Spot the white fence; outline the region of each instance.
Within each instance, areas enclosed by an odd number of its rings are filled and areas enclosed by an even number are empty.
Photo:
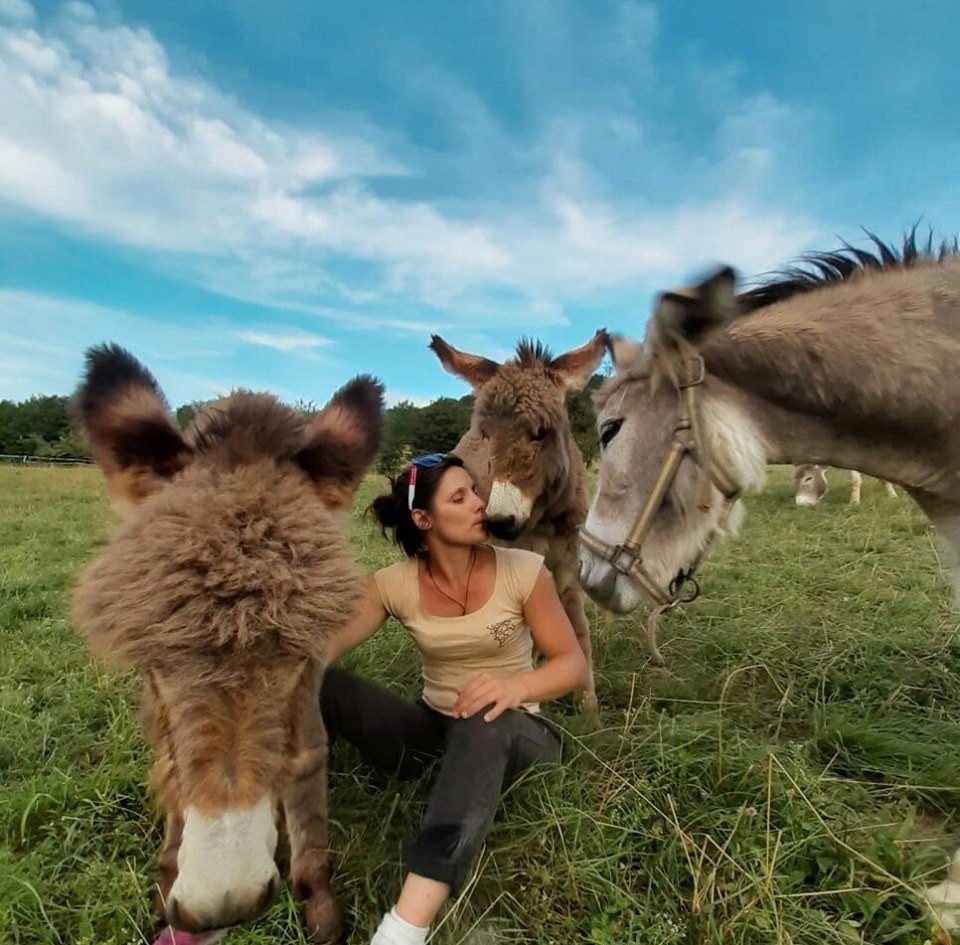
[[[10,454],[0,454],[0,463],[7,464],[42,466],[69,466],[92,465],[92,459],[80,457],[50,457]]]

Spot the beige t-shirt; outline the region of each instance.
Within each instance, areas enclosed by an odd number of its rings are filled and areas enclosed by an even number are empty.
[[[526,550],[492,546],[496,557],[496,579],[490,598],[477,610],[464,616],[442,617],[428,614],[420,608],[417,559],[408,559],[375,572],[375,581],[384,608],[409,631],[421,654],[425,703],[438,712],[451,715],[460,690],[478,673],[484,672],[501,677],[529,671],[533,668],[533,640],[522,610],[532,591],[544,561],[543,556]],[[530,702],[522,705],[528,712],[539,712],[539,703]]]

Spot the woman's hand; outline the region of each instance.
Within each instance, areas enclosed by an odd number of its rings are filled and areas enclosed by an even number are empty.
[[[484,716],[484,721],[492,722],[508,709],[515,709],[528,700],[528,689],[521,675],[502,678],[497,678],[485,673],[481,673],[471,679],[459,693],[454,708],[454,713],[457,718],[470,718],[481,709],[493,703],[493,707]]]

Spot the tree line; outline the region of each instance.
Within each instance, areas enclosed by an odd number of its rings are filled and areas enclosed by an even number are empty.
[[[422,407],[404,400],[386,411],[383,446],[377,464],[377,471],[388,474],[397,469],[412,457],[427,452],[451,450],[468,428],[473,402],[473,395],[456,398],[441,397]],[[88,445],[73,431],[69,411],[69,398],[64,395],[35,396],[23,401],[0,400],[0,453],[41,458],[87,458],[90,454]],[[593,462],[598,452],[594,413],[590,394],[604,379],[596,374],[585,390],[568,395],[567,402],[572,431],[586,462]],[[194,400],[175,409],[175,420],[182,430],[186,428],[206,402]],[[307,417],[319,409],[313,402],[299,401],[290,406]]]

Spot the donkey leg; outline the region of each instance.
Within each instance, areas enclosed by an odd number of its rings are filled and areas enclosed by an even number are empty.
[[[931,515],[931,519],[937,528],[945,546],[946,554],[946,563],[950,570],[951,578],[954,591],[954,605],[956,609],[960,609],[960,512],[955,512],[951,515],[939,515],[935,517]]]
[[[181,814],[177,811],[166,814],[164,838],[157,862],[157,890],[154,902],[154,913],[161,922],[165,922],[165,911],[171,889],[178,872],[177,860],[182,838],[184,822]]]
[[[176,767],[170,747],[169,737],[162,705],[156,697],[155,685],[151,678],[150,685],[145,688],[141,711],[141,717],[156,751],[156,756],[150,772],[149,786],[159,809],[165,813],[164,837],[157,861],[157,879],[152,911],[161,923],[165,924],[167,903],[178,872],[178,857],[184,826],[181,801],[176,774]]]
[[[297,751],[292,764],[290,783],[282,799],[290,849],[290,878],[295,896],[304,901],[309,941],[323,944],[336,942],[342,934],[342,922],[339,909],[330,887],[331,869],[327,817],[327,739],[319,707],[319,680],[322,669],[318,666],[311,672],[316,678],[301,689],[303,700],[297,726]]]
[[[944,552],[945,563],[949,569],[954,593],[954,608],[960,610],[960,506],[951,501],[918,489],[908,488],[907,492],[914,499],[936,528],[939,534]]]
[[[592,644],[589,623],[586,616],[583,592],[576,578],[575,573],[566,568],[558,568],[555,578],[561,602],[573,627],[577,639],[587,663],[587,681],[585,686],[574,693],[574,700],[580,710],[587,715],[596,716],[598,708],[593,669]]]
[[[862,480],[862,476],[857,470],[851,470],[851,488],[850,505],[859,505],[861,500]]]
[[[885,487],[886,495],[891,498],[898,498],[898,494],[893,484],[888,481],[884,482]]]

